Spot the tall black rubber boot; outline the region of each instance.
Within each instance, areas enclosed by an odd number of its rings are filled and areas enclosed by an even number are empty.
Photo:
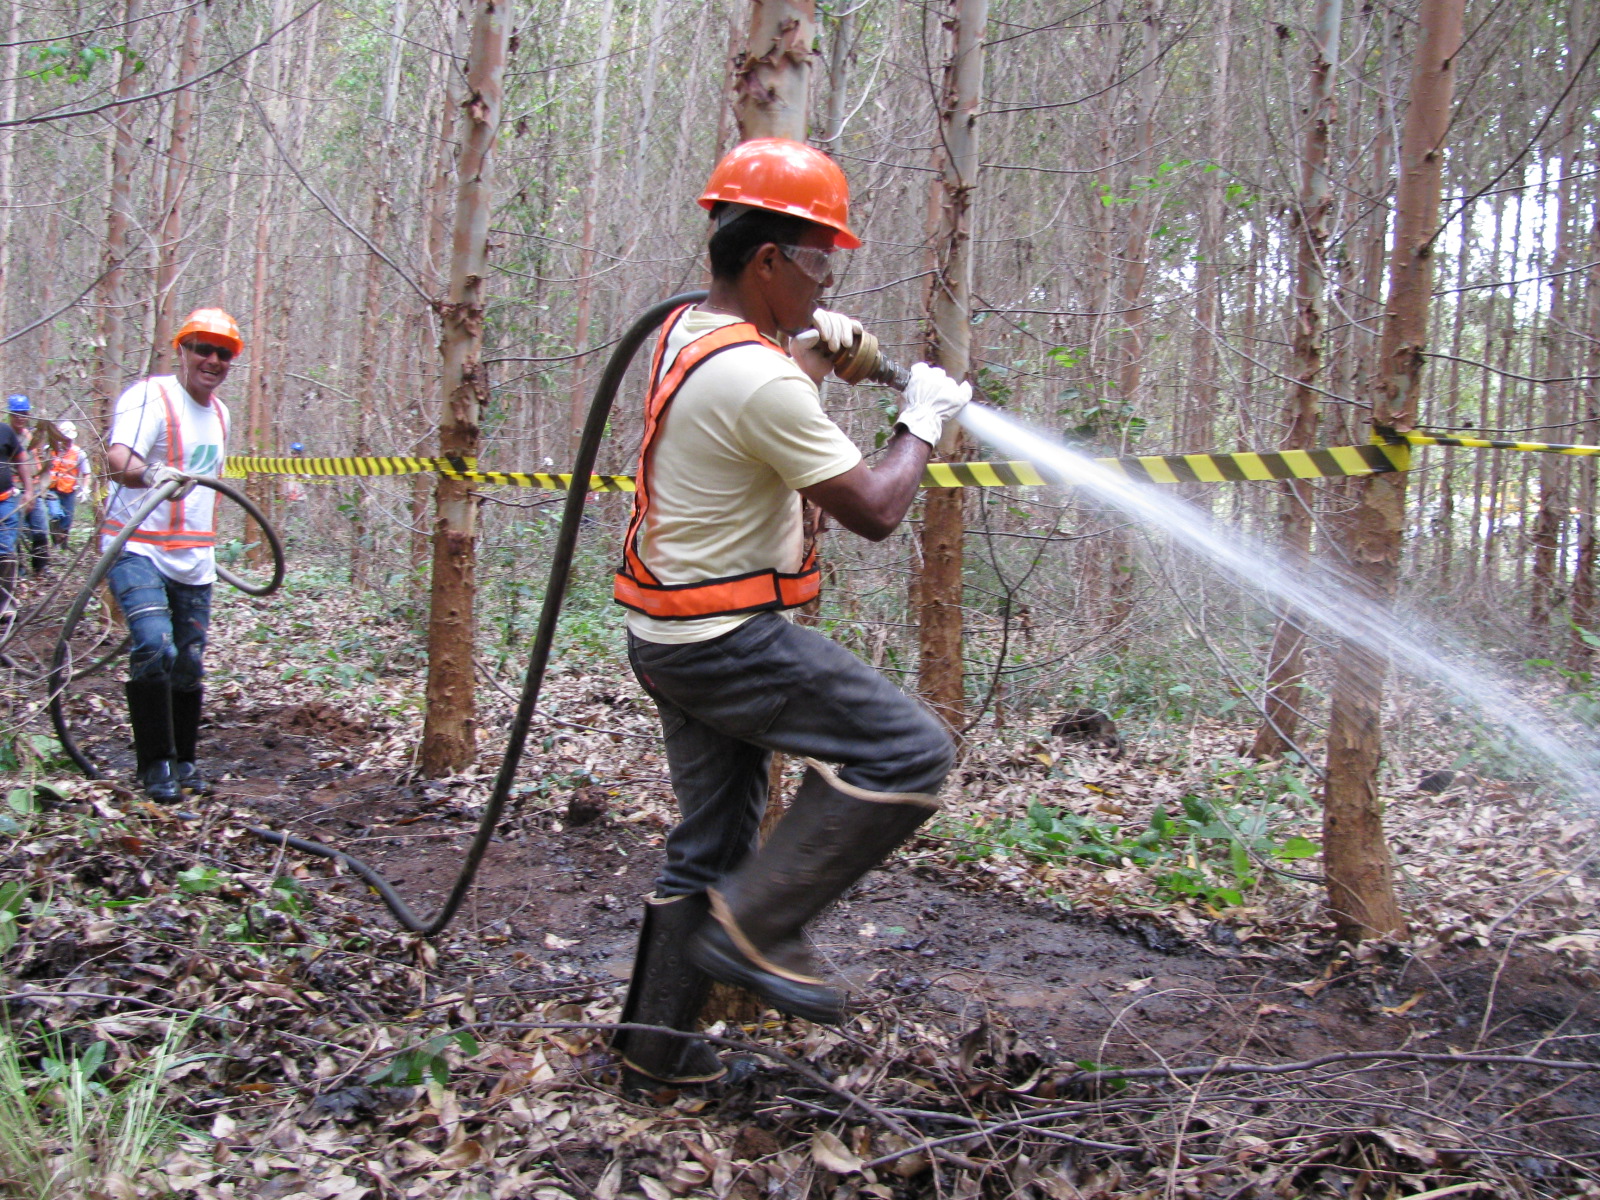
[[[806,924],[892,851],[939,808],[936,796],[917,793],[874,793],[843,782],[825,765],[808,759],[808,769],[790,807],[762,847],[710,893],[712,917],[691,944],[690,958],[714,979],[753,990],[778,1010],[819,1023],[838,1024],[844,1016],[843,988],[819,975],[802,931]]]
[[[13,554],[0,556],[0,616],[9,616],[14,613],[16,605],[15,598],[15,587],[19,571],[19,559]]]
[[[176,772],[171,690],[166,682],[140,680],[126,682],[125,690],[134,737],[138,778],[149,799],[160,802],[176,801],[180,795]]]
[[[49,569],[50,557],[50,544],[48,538],[43,535],[35,535],[30,538],[30,559],[32,572],[35,577],[43,575]]]
[[[650,897],[646,904],[631,980],[620,1020],[692,1031],[709,994],[711,979],[689,961],[687,950],[691,936],[705,922],[709,905],[705,893],[672,897]],[[623,1059],[623,1088],[629,1091],[656,1091],[665,1086],[710,1082],[726,1075],[726,1069],[709,1044],[666,1034],[624,1030],[615,1035],[613,1047]]]
[[[196,765],[196,752],[204,689],[183,690],[174,688],[170,690],[176,777],[179,787],[198,795],[211,794],[211,785]]]

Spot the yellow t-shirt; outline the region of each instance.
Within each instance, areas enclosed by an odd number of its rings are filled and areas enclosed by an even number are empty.
[[[690,583],[772,569],[789,574],[800,569],[804,554],[800,490],[844,473],[861,461],[861,454],[823,410],[817,386],[789,357],[764,344],[726,349],[702,363],[689,376],[668,409],[656,438],[650,469],[651,504],[639,539],[644,564],[665,584]],[[753,614],[662,621],[630,610],[626,617],[629,629],[645,641],[676,644],[708,640],[739,626]],[[690,308],[673,328],[663,365],[664,371],[688,342],[738,318]]]

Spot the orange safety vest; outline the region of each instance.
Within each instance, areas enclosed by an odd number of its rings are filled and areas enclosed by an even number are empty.
[[[614,579],[614,600],[628,608],[656,619],[677,620],[797,608],[819,594],[820,570],[813,540],[798,573],[788,574],[770,568],[740,575],[684,584],[664,584],[647,568],[639,552],[639,539],[650,504],[649,478],[652,455],[665,413],[692,371],[717,353],[742,345],[775,345],[746,321],[720,327],[693,340],[680,351],[664,376],[661,368],[671,334],[688,305],[670,314],[663,328],[651,365],[652,385],[646,401],[644,434],[636,474],[633,512],[625,540],[623,562]]]
[[[168,501],[165,507],[168,519],[165,527],[150,529],[147,522],[160,520],[161,507],[131,536],[130,540],[171,550],[211,547],[215,545],[216,510],[213,503],[211,529],[203,531],[188,530],[184,527],[185,499]],[[168,448],[168,463],[182,469],[185,459],[181,430],[173,400],[166,387],[161,387],[159,391],[164,405]],[[102,534],[115,536],[123,527],[122,521],[107,518],[102,529]],[[217,410],[225,444],[228,431],[223,409]]]
[[[70,444],[65,451],[53,455],[51,466],[52,471],[51,488],[64,494],[74,492],[77,488],[83,460],[81,449]]]

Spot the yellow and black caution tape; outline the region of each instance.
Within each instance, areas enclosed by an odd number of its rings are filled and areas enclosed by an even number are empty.
[[[1408,470],[1411,452],[1407,444],[1374,444],[1305,450],[1101,458],[1094,461],[1132,479],[1162,484],[1273,481],[1366,475]],[[225,475],[238,478],[250,473],[308,476],[388,476],[428,472],[471,482],[564,491],[570,489],[571,474],[476,470],[476,460],[461,458],[229,458]],[[920,482],[924,488],[1041,486],[1050,482],[1031,461],[929,463]],[[630,475],[591,475],[591,492],[633,492],[635,483]]]
[[[476,467],[476,459],[459,457],[342,457],[332,458],[231,456],[226,460],[224,478],[244,478],[251,474],[349,477],[392,476],[423,473],[469,472]]]
[[[1397,435],[1412,445],[1498,449],[1503,449],[1574,456],[1600,456],[1600,446],[1453,437],[1409,432]]]

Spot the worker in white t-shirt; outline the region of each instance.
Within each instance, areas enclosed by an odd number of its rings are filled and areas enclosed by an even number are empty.
[[[668,316],[652,365],[634,508],[614,595],[627,609],[631,665],[659,709],[680,821],[666,837],[666,863],[646,912],[622,1021],[692,1031],[712,978],[749,988],[782,1012],[826,1023],[843,1019],[843,994],[812,962],[803,926],[931,816],[954,754],[950,736],[934,716],[845,648],[783,615],[817,594],[820,576],[804,501],[872,541],[888,537],[907,513],[943,424],[967,402],[971,388],[922,363],[914,367],[894,435],[871,466],[823,410],[817,385],[862,331],[857,321],[815,307],[832,280],[834,252],[861,245],[848,226],[848,186],[838,166],[816,149],[785,139],[758,139],[738,146],[716,168],[700,202],[711,213],[709,298]],[[646,1089],[718,1078],[724,1069],[707,1044],[660,1033],[624,1032],[618,1039],[626,1087]],[[789,809],[759,851],[755,846],[774,751],[804,757],[808,768]]]
[[[129,678],[125,687],[134,738],[139,781],[149,799],[175,801],[184,789],[201,795],[210,789],[195,761],[202,702],[203,655],[206,643],[215,570],[215,491],[193,486],[157,508],[130,537],[106,579],[126,619],[131,639]],[[114,485],[108,500],[102,538],[113,537],[146,499],[146,492],[177,475],[221,476],[229,419],[227,408],[215,394],[243,346],[236,321],[220,308],[192,312],[174,338],[176,359],[174,375],[152,377],[130,386],[117,400],[107,443],[108,478]]]

